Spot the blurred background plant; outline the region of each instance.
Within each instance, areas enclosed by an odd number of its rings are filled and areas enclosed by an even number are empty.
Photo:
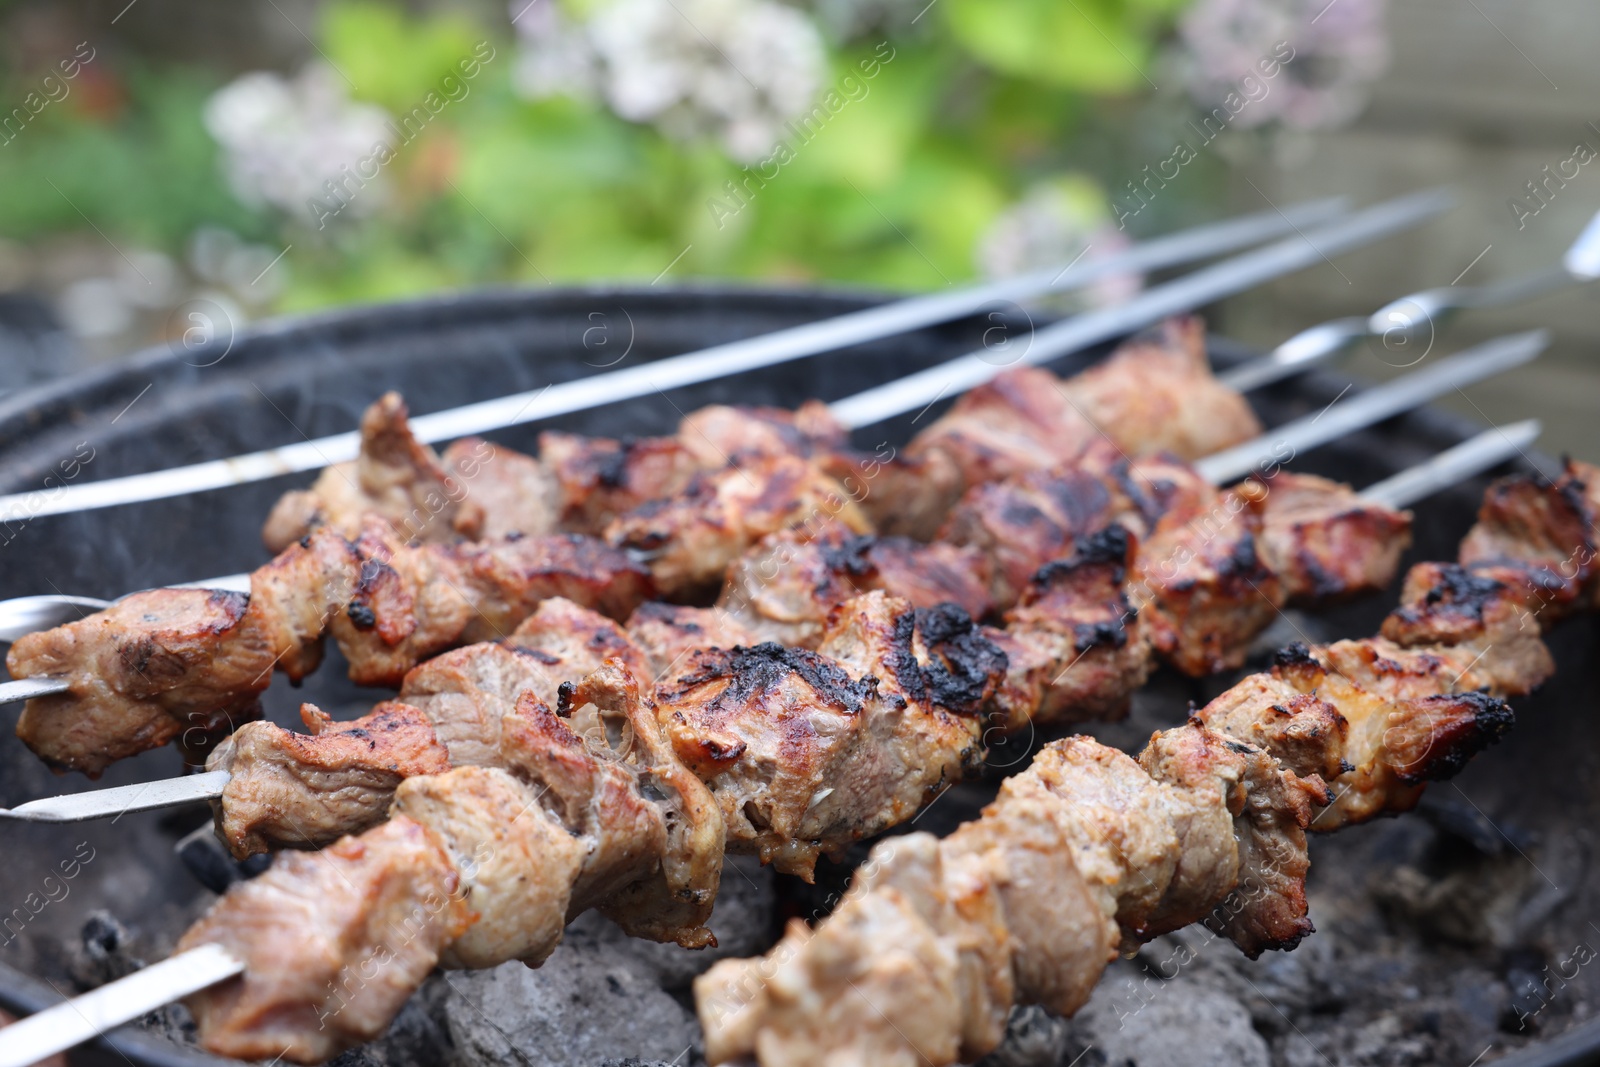
[[[1382,0],[742,0],[511,0],[511,7],[334,0],[208,10],[198,3],[1,4],[0,289],[27,288],[43,295],[88,351],[105,355],[190,328],[183,306],[202,298],[240,319],[480,285],[722,277],[922,289],[1110,252],[1130,238],[1220,213],[1232,165],[1352,119],[1387,59]],[[1177,182],[1133,185],[1184,136],[1199,150]],[[1258,99],[1240,83],[1286,41],[1296,55]],[[1209,151],[1188,132],[1216,107],[1235,120],[1225,150]],[[151,22],[183,29],[152,42]],[[1109,300],[1127,281],[1087,295]],[[81,52],[73,77],[61,62]]]

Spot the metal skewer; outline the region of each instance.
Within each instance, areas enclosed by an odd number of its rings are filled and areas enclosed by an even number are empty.
[[[1404,508],[1519,455],[1538,438],[1542,428],[1538,420],[1527,420],[1504,427],[1491,428],[1429,459],[1363,490],[1360,496],[1396,509]],[[0,808],[0,819],[42,822],[71,822],[86,821],[222,797],[230,777],[227,771],[212,771],[185,777],[63,795],[28,802],[11,809]]]
[[[915,297],[759,336],[415,418],[410,423],[418,440],[433,443],[598,407],[875,340],[974,314],[987,306],[1080,287],[1109,276],[1171,267],[1249,247],[1309,225],[1324,224],[1346,212],[1346,201],[1333,198],[1202,226],[1138,244],[1116,255],[946,293]],[[41,503],[35,494],[0,495],[0,522],[160,499],[264,480],[356,458],[360,436],[354,431],[253,453],[143,474],[66,486]]]
[[[1151,289],[1127,303],[1064,320],[1035,332],[1018,362],[1037,365],[1135,331],[1168,316],[1197,308],[1422,223],[1450,205],[1448,193],[1435,190],[1407,196],[1371,207],[1338,221],[1222,262]],[[974,352],[830,404],[830,412],[847,427],[856,428],[929,407],[943,397],[960,394],[1000,374],[1006,367],[994,364],[990,352]]]
[[[1309,328],[1284,342],[1262,359],[1245,363],[1217,375],[1221,383],[1242,392],[1258,388],[1298,373],[1369,338],[1381,338],[1392,347],[1425,346],[1439,326],[1456,311],[1510,305],[1567,287],[1587,284],[1600,278],[1600,213],[1596,214],[1563,256],[1562,266],[1481,286],[1449,287],[1424,291],[1393,301],[1366,319],[1358,317],[1343,318]]]
[[[209,944],[181,953],[0,1029],[0,1067],[25,1067],[90,1040],[183,997],[244,972],[245,964],[219,945]]]

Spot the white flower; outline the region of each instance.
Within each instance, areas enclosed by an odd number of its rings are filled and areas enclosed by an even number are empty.
[[[1266,95],[1249,103],[1232,121],[1241,127],[1258,126],[1274,120],[1299,129],[1331,128],[1349,122],[1365,105],[1370,87],[1389,65],[1390,51],[1385,25],[1386,0],[1199,0],[1179,22],[1184,51],[1181,61],[1191,94],[1205,108],[1215,107],[1248,76],[1266,85]],[[1294,55],[1273,80],[1262,79],[1257,64],[1287,43]]]
[[[991,278],[1004,278],[1036,271],[1059,270],[1073,263],[1088,263],[1111,256],[1127,247],[1129,239],[1112,224],[1102,192],[1088,179],[1070,177],[1032,187],[1022,199],[998,216],[978,242],[974,258],[981,272]],[[1134,274],[1109,277],[1051,303],[1070,309],[1105,306],[1125,301],[1142,287],[1142,278]]]
[[[533,97],[560,90],[577,96],[596,91],[618,115],[635,122],[650,122],[675,138],[717,137],[732,157],[749,163],[766,156],[783,136],[784,123],[807,112],[820,91],[827,71],[826,51],[817,29],[804,13],[771,0],[610,0],[581,27],[568,23],[550,0],[536,2],[553,10],[522,31],[532,11],[517,19],[526,47],[519,63],[519,85]]]
[[[518,90],[529,99],[542,99],[557,95],[569,95],[582,98],[598,96],[600,86],[599,58],[589,38],[587,27],[568,19],[558,0],[511,0],[513,23],[522,43],[514,64],[513,81]]]
[[[304,213],[310,199],[328,200],[327,182],[344,183],[343,193],[355,213],[369,213],[382,201],[382,177],[366,181],[365,189],[346,179],[345,166],[353,172],[361,161],[371,158],[377,145],[393,143],[388,114],[378,107],[351,101],[339,76],[327,66],[311,65],[292,81],[270,71],[245,74],[210,97],[203,115],[206,128],[223,149],[223,165],[234,192],[244,203],[268,205],[289,213]]]

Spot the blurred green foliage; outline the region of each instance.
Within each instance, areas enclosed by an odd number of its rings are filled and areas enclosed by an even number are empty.
[[[200,225],[220,225],[256,242],[294,246],[280,308],[294,310],[481,284],[653,278],[661,274],[861,283],[890,288],[932,288],[973,275],[973,246],[992,221],[1032,183],[1084,167],[1081,143],[1090,115],[1146,94],[1148,66],[1185,0],[939,0],[910,32],[891,36],[894,57],[869,83],[868,97],[845,108],[739,211],[721,217],[713,205],[747,174],[714,143],[672,140],[651,127],[624,121],[599,102],[569,98],[523,99],[513,89],[516,42],[505,25],[481,26],[458,14],[409,14],[397,5],[341,0],[325,7],[314,35],[319,50],[358,88],[353,95],[400,115],[410,110],[484,39],[496,49],[465,99],[451,104],[383,170],[393,194],[380,214],[315,230],[308,214],[284,215],[238,203],[220,171],[217,147],[201,124],[202,107],[221,83],[214,74],[171,66],[155,69],[123,54],[90,64],[67,97],[0,149],[0,233],[27,241],[90,224],[116,238],[177,253]],[[879,37],[830,46],[835,85],[874,52]],[[26,72],[13,72],[13,90],[26,90]]]

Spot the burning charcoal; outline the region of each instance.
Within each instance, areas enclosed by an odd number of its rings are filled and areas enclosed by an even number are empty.
[[[329,1067],[411,1067],[418,1064],[441,1064],[451,1062],[452,1048],[443,1021],[443,1000],[449,991],[441,978],[434,976],[403,1008],[388,1031],[376,1041],[340,1055],[329,1063]]]
[[[667,990],[687,990],[694,978],[720,959],[753,955],[767,950],[774,940],[774,873],[752,856],[731,855],[726,858],[721,885],[708,926],[717,937],[716,947],[696,950],[629,937],[615,923],[596,912],[586,913],[567,927],[566,943],[579,951],[612,954],[629,959]]]
[[[207,823],[184,837],[173,848],[186,868],[200,884],[215,893],[223,893],[233,883],[254,877],[271,865],[271,854],[259,854],[242,861],[235,860],[217,837],[211,824]]]
[[[1067,1055],[1072,1036],[1070,1023],[1036,1005],[1014,1008],[1008,1021],[1005,1036],[1001,1046],[980,1061],[976,1067],[1054,1067],[1075,1057]]]
[[[1237,1000],[1195,976],[1182,976],[1169,982],[1152,977],[1131,964],[1120,963],[1107,970],[1088,1003],[1073,1020],[1074,1031],[1085,1041],[1104,1053],[1107,1067],[1193,1067],[1197,1050],[1205,1050],[1205,1061],[1247,1067],[1269,1067],[1272,1061],[1266,1040],[1253,1028],[1248,1010]]]
[[[82,928],[80,942],[72,953],[69,967],[72,978],[81,988],[92,989],[130,974],[144,966],[146,962],[133,954],[133,938],[129,931],[107,911],[98,910],[91,913]]]
[[[630,957],[598,944],[585,951],[565,943],[540,967],[534,970],[514,961],[490,970],[444,973],[448,991],[444,1007],[450,1035],[462,1067],[499,1067],[510,1062],[526,1067],[590,1067],[621,1052],[648,1060],[687,1063],[686,1053],[697,1043],[698,1033],[690,1014]]]

